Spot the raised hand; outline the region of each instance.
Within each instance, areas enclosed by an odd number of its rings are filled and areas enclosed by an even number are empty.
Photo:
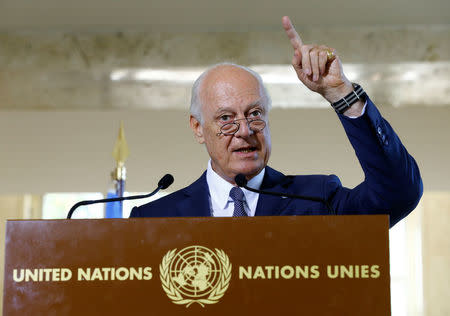
[[[335,50],[326,46],[311,45],[303,44],[302,40],[288,17],[284,16],[282,19],[282,24],[294,50],[294,55],[292,60],[292,64],[301,82],[311,90],[319,93],[331,103],[337,101],[352,91],[353,89],[351,82],[345,76],[343,70],[341,61]]]

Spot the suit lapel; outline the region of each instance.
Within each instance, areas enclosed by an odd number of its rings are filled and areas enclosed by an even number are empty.
[[[183,190],[185,197],[177,203],[177,216],[184,217],[206,217],[211,216],[209,196],[209,191],[206,179],[206,172],[204,172],[201,177],[192,184]],[[289,198],[282,198],[282,197],[260,194],[258,200],[255,216],[272,216],[280,214],[292,200]],[[267,166],[266,169],[264,178],[260,189],[263,190],[284,193],[289,193],[287,189],[289,185],[292,181],[290,177],[286,176],[279,172]]]
[[[260,194],[258,200],[255,216],[268,216],[279,215],[282,210],[284,210],[291,200],[290,198],[286,198],[264,194]],[[292,181],[290,177],[287,177],[281,173],[269,167],[266,167],[265,175],[260,189],[263,190],[276,192],[281,193],[288,193],[287,188]]]
[[[186,197],[177,203],[177,216],[184,217],[202,217],[211,216],[209,197],[209,191],[206,180],[206,172],[204,172],[200,178],[189,186],[184,189],[183,192]]]

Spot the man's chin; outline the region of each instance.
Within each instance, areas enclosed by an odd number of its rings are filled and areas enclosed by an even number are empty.
[[[235,171],[235,175],[240,174],[241,174],[245,175],[248,180],[252,178],[261,172],[261,170],[266,166],[262,165],[258,165],[260,166],[247,166],[242,168],[238,168],[236,172]]]

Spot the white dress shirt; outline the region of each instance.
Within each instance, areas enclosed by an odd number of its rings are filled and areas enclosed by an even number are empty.
[[[234,208],[234,203],[229,194],[233,185],[225,180],[212,169],[211,160],[209,160],[207,169],[206,178],[209,189],[209,196],[211,215],[215,217],[229,217],[233,216]],[[245,210],[249,216],[254,216],[259,196],[260,194],[249,191],[244,188],[242,188],[245,197],[244,206]],[[259,174],[254,177],[248,182],[247,186],[256,189],[260,189],[265,173],[265,168]]]
[[[363,115],[364,115],[367,103],[367,99],[364,104],[363,108],[360,115],[358,116],[347,116],[350,118],[354,119],[359,117]]]

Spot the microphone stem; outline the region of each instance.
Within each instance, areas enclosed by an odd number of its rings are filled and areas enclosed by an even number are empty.
[[[67,219],[71,219],[72,216],[75,210],[80,206],[95,204],[99,203],[114,202],[128,200],[140,199],[149,197],[157,193],[162,187],[163,186],[158,186],[154,191],[148,194],[125,197],[121,197],[105,199],[95,200],[81,201],[72,206],[72,207],[69,211],[67,217]]]
[[[244,188],[248,190],[256,193],[260,193],[275,196],[282,196],[290,198],[298,199],[298,198],[320,202],[324,203],[327,208],[327,209],[331,215],[338,215],[332,209],[327,200],[321,198],[315,197],[306,196],[294,195],[286,193],[281,194],[279,193],[261,190],[257,190],[247,186],[248,185],[243,185]]]

